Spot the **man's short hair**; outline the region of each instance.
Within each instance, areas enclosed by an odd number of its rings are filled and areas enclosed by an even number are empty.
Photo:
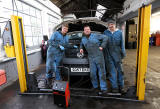
[[[110,24],[111,23],[116,25],[116,21],[114,19],[110,19],[110,21],[109,19],[107,23]]]
[[[62,26],[62,27],[66,27],[69,28],[69,25],[67,23],[63,23]]]
[[[89,27],[90,29],[90,26],[89,25],[85,25],[84,28]]]

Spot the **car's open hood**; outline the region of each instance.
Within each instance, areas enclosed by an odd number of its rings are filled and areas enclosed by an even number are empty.
[[[90,26],[92,31],[104,32],[105,29],[107,29],[107,25],[106,22],[101,21],[97,19],[89,19],[91,18],[85,19],[87,18],[83,19],[84,18],[80,19],[72,20],[65,21],[58,25],[54,28],[54,31],[59,30],[61,27],[62,23],[68,23],[69,24],[69,28],[68,32],[79,31],[83,31],[83,29],[84,25],[89,25]]]

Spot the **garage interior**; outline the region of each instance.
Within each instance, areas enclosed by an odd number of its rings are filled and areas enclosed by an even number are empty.
[[[74,14],[76,18],[91,17],[95,17],[97,10],[100,14],[99,20],[106,22],[110,19],[116,19],[118,28],[124,30],[125,45],[127,57],[123,61],[124,74],[125,78],[125,91],[130,87],[135,86],[136,78],[136,57],[138,25],[138,10],[129,13],[118,19],[118,13],[124,13],[125,10],[124,7],[125,0],[66,0],[49,0],[54,4],[60,9],[62,21],[66,18],[66,15],[70,14]],[[114,109],[118,108],[121,109],[125,108],[130,109],[136,108],[139,109],[160,109],[160,91],[159,93],[160,87],[159,83],[160,81],[160,56],[159,58],[160,50],[160,43],[159,38],[160,30],[157,26],[158,22],[160,7],[160,2],[157,0],[153,1],[155,2],[151,2],[152,6],[151,27],[149,46],[148,61],[146,77],[145,82],[146,82],[145,97],[145,102],[138,102],[125,100],[111,99],[86,98],[84,97],[71,97],[71,103],[69,108],[73,109],[77,108],[78,109],[98,109],[96,108],[105,109],[107,108]],[[53,97],[49,95],[35,95],[29,96],[25,95],[19,95],[19,84],[17,79],[9,85],[3,84],[5,85],[0,86],[0,107],[3,109],[24,109],[31,108],[44,109],[42,108],[49,109],[59,109],[63,107],[54,106]],[[35,71],[39,76],[39,78],[45,78],[45,64],[40,58],[37,63],[35,62],[36,66],[32,65],[32,59],[40,56],[34,52],[34,58],[31,53],[28,55],[29,59],[29,71]],[[10,72],[9,65],[14,67],[16,70],[16,61],[12,59],[8,61],[14,61],[8,64],[6,61],[0,61],[0,69],[5,69],[6,73]],[[97,30],[103,32],[106,28],[104,27],[95,27],[94,21],[93,23],[93,30]],[[76,25],[68,25],[73,27],[74,29],[68,31],[74,31],[83,23],[79,23]],[[97,5],[102,5],[106,9],[97,9]],[[79,79],[79,82],[81,78],[72,77],[75,79]],[[130,8],[129,6],[125,8]],[[88,82],[89,86],[91,84]],[[83,28],[80,29],[83,30]],[[17,70],[14,71],[17,72]]]

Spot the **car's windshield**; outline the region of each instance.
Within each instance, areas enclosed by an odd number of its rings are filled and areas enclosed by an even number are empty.
[[[80,32],[76,33],[68,34],[70,40],[71,39],[78,39],[82,37],[82,32]]]
[[[81,39],[82,37],[83,32],[79,31],[80,32],[72,32],[67,34],[69,37],[69,39]],[[92,31],[91,33],[102,34],[100,32]]]

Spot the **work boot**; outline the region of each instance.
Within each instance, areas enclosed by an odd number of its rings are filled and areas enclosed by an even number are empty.
[[[118,93],[120,91],[118,89],[114,88],[112,89],[112,93]]]
[[[47,88],[52,88],[52,78],[47,78],[46,81]]]
[[[108,95],[108,91],[107,90],[103,90],[99,92],[98,95],[103,96],[107,96]]]
[[[125,91],[123,87],[119,87],[119,92],[123,94],[125,93]]]
[[[98,94],[99,90],[98,88],[93,88],[91,89],[92,93],[93,94]]]

